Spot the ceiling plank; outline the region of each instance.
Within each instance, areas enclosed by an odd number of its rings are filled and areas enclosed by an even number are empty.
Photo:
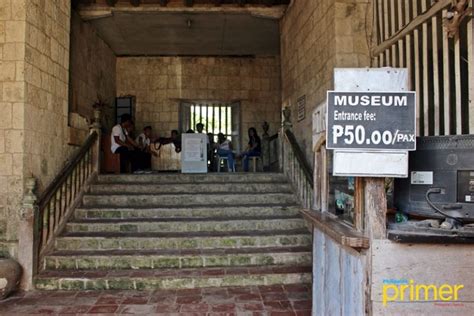
[[[277,5],[269,7],[263,6],[246,6],[242,7],[238,6],[215,6],[214,4],[210,6],[177,7],[163,6],[157,3],[157,4],[142,5],[138,7],[128,6],[118,6],[112,7],[98,4],[87,6],[80,6],[78,12],[84,21],[109,17],[115,13],[113,12],[132,13],[182,13],[186,14],[195,13],[248,14],[256,17],[272,19],[281,19],[286,12],[287,6],[285,5]]]

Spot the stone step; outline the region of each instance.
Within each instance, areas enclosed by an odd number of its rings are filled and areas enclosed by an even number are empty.
[[[183,269],[130,270],[74,271],[69,270],[63,271],[59,270],[43,271],[34,279],[37,290],[142,290],[167,289],[186,289],[212,287],[237,286],[251,286],[285,284],[304,284],[312,282],[311,266],[294,266],[290,267],[280,266],[264,266],[262,267],[215,268]]]
[[[187,232],[179,233],[71,233],[65,236],[58,237],[55,242],[55,249],[60,251],[63,250],[146,250],[169,249],[202,249],[225,248],[238,248],[242,249],[259,247],[298,246],[311,246],[311,236],[308,231],[302,230],[284,230],[282,231],[261,231],[219,232],[206,232],[202,233],[198,232],[192,233]]]
[[[205,232],[228,231],[274,230],[282,230],[305,229],[305,221],[300,217],[286,217],[280,216],[278,217],[263,217],[209,218],[204,219],[194,218],[182,218],[178,219],[174,218],[150,219],[123,219],[125,220],[115,219],[87,220],[74,220],[67,223],[66,232],[137,232],[141,233],[146,232]]]
[[[192,268],[245,266],[280,265],[292,266],[297,265],[311,265],[311,247],[270,247],[272,248],[234,249],[211,249],[201,250],[197,249],[177,250],[138,250],[92,251],[57,251],[47,256],[44,261],[44,269],[77,270],[132,269],[164,269],[173,268],[177,269]]]
[[[105,185],[103,184],[98,184],[92,185],[90,192],[93,194],[153,194],[176,193],[233,193],[292,193],[292,187],[287,183],[270,182],[233,183],[223,183],[216,182],[212,183],[191,183],[169,184],[141,183],[114,183]]]
[[[152,183],[156,184],[161,183],[168,183],[172,184],[181,183],[236,183],[240,182],[245,183],[258,182],[287,183],[288,180],[284,174],[280,173],[218,173],[200,174],[161,173],[157,174],[146,174],[138,175],[134,174],[118,175],[98,175],[98,183]]]
[[[292,205],[285,206],[256,206],[236,207],[226,206],[228,207],[216,206],[185,208],[176,207],[160,208],[79,208],[75,210],[74,217],[78,219],[103,219],[107,218],[112,219],[143,218],[170,218],[174,217],[178,218],[191,217],[195,218],[218,217],[273,216],[293,216],[298,214],[301,207]]]
[[[268,205],[295,204],[296,200],[294,195],[290,193],[276,193],[268,194],[248,193],[240,194],[235,193],[231,194],[141,194],[134,195],[130,194],[88,195],[83,196],[83,205],[87,207],[148,207],[152,206],[156,207],[179,206],[207,206],[211,205],[232,206],[260,205],[264,204]]]

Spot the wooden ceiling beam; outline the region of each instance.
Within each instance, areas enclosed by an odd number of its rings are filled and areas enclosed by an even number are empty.
[[[252,5],[263,5],[267,6],[280,5],[286,5],[290,4],[291,0],[206,0],[202,0],[197,2],[197,4],[195,0],[71,0],[75,3],[77,3],[83,6],[87,6],[99,4],[105,2],[109,6],[114,7],[118,4],[122,5],[127,2],[136,7],[142,5],[148,5],[159,4],[163,6],[166,6],[171,3],[172,6],[176,6],[180,1],[184,6],[191,7],[197,5],[209,5],[209,4],[217,6],[224,5],[237,5],[241,6]]]
[[[79,6],[77,10],[83,20],[90,20],[110,17],[116,12],[141,13],[224,13],[249,14],[258,17],[272,19],[278,19],[282,18],[287,9],[287,5],[261,6],[228,6],[226,5],[216,6],[215,3],[208,6],[195,5],[191,7],[181,6],[180,7],[168,5],[161,5],[161,3],[142,5],[135,7],[130,5],[128,6],[109,6],[103,3],[104,4],[96,4],[85,6]],[[106,0],[110,2],[114,0]]]

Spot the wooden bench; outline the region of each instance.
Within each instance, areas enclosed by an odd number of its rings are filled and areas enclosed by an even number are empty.
[[[115,154],[111,152],[111,134],[102,135],[101,142],[101,173],[109,173],[120,174],[120,154]]]

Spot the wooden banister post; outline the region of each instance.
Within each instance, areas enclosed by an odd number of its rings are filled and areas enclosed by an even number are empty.
[[[94,120],[90,127],[90,132],[91,134],[95,132],[97,133],[97,139],[94,145],[93,146],[92,152],[93,166],[93,170],[97,172],[98,174],[100,171],[100,162],[101,158],[100,156],[101,134],[101,127],[102,129],[101,120],[101,110],[99,109],[94,109]]]
[[[283,118],[282,127],[284,131],[288,130],[292,128],[291,117],[291,108],[288,106],[287,106],[282,110]]]
[[[269,124],[265,121],[263,125],[262,124],[262,128],[264,132],[262,136],[262,160],[263,170],[267,172],[270,167],[270,163],[271,159],[270,154],[271,156],[270,149],[270,137],[268,133],[269,128]]]
[[[379,239],[386,239],[386,216],[387,202],[385,190],[385,178],[366,178],[365,181],[364,193],[365,215],[365,225],[367,234],[370,240]]]
[[[291,109],[289,106],[285,106],[282,111],[282,115],[283,119],[279,138],[280,140],[280,144],[279,155],[280,153],[279,161],[279,165],[280,171],[284,172],[285,173],[285,148],[284,143],[285,145],[285,132],[286,130],[290,130],[292,128],[291,117]]]
[[[24,290],[32,290],[34,287],[33,278],[37,271],[37,263],[38,249],[36,249],[36,233],[37,228],[36,225],[38,209],[37,202],[38,199],[35,193],[36,185],[36,181],[35,177],[25,178],[25,193],[23,198],[22,207],[20,214],[20,219],[18,235],[19,237],[18,260],[23,270],[21,282],[21,288]]]

